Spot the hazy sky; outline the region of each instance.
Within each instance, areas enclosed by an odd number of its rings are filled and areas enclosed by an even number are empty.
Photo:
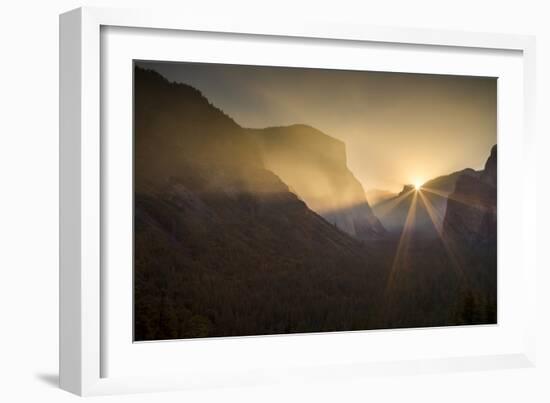
[[[476,169],[482,168],[496,139],[496,79],[471,77],[290,68],[184,63],[150,63],[140,62],[140,66],[156,70],[171,81],[186,83],[200,90],[213,104],[221,109],[243,127],[256,128],[289,125],[299,123],[308,124],[346,143],[349,167],[366,189],[385,189],[398,192],[405,183],[421,182],[468,167]]]

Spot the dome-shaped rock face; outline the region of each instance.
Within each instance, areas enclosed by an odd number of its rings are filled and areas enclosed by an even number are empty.
[[[341,230],[359,239],[374,239],[382,237],[385,233],[385,229],[373,212],[367,200],[362,186],[347,166],[346,149],[343,142],[307,125],[293,125],[291,126],[248,130],[258,143],[265,166],[277,175],[312,209]]]

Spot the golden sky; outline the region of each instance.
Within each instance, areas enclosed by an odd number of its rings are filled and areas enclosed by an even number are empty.
[[[213,104],[221,109],[243,127],[257,128],[288,125],[299,123],[307,124],[345,142],[348,156],[348,166],[365,188],[398,191],[407,183],[423,182],[438,176],[466,168],[481,169],[488,158],[491,146],[497,143],[496,124],[497,80],[493,78],[313,69],[227,65],[217,64],[139,62],[139,66],[154,69],[171,81],[186,83],[200,90]]]

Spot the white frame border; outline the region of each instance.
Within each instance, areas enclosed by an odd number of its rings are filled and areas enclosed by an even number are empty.
[[[491,49],[518,50],[523,52],[525,101],[524,157],[524,233],[536,234],[535,197],[533,193],[536,183],[534,116],[535,88],[535,40],[532,36],[378,27],[306,21],[282,21],[235,19],[207,19],[189,15],[153,12],[149,10],[130,10],[95,8],[81,8],[60,15],[60,383],[61,388],[80,395],[91,395],[215,386],[216,382],[188,382],[176,377],[152,379],[132,378],[100,378],[101,347],[100,326],[101,311],[100,278],[100,186],[101,182],[100,123],[100,26],[109,26],[188,30],[200,32],[216,32],[366,41]],[[362,376],[381,373],[391,375],[407,373],[458,371],[533,366],[535,355],[535,301],[536,279],[535,242],[523,239],[524,269],[527,273],[528,305],[532,307],[527,330],[527,343],[523,354],[399,362],[387,364],[356,364],[337,369],[312,367],[307,373],[288,374],[288,380],[325,379]],[[249,379],[234,379],[240,385],[258,382],[252,375]],[[276,382],[281,380],[262,377],[261,381]],[[528,188],[532,196],[526,197]]]

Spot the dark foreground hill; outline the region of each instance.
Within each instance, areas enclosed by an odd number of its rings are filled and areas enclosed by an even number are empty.
[[[372,328],[378,326],[380,320],[372,308],[381,302],[381,287],[385,274],[382,268],[371,266],[366,248],[357,240],[339,229],[308,208],[275,174],[265,168],[256,145],[247,132],[213,106],[196,90],[181,84],[171,84],[156,73],[137,68],[135,76],[135,190],[135,337],[140,340]]]

